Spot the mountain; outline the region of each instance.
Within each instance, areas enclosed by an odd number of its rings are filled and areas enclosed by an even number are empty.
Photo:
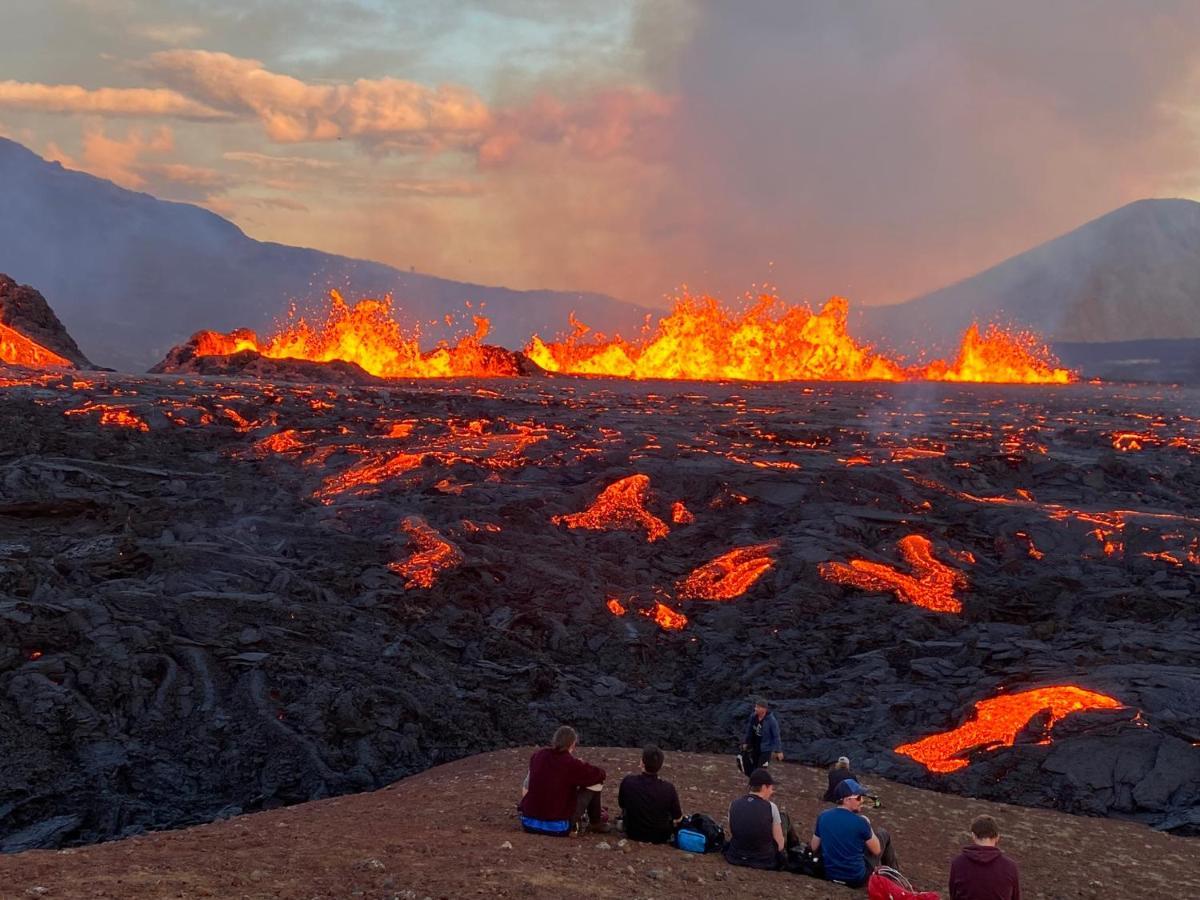
[[[913,345],[945,351],[972,321],[998,321],[1030,327],[1054,342],[1098,342],[1161,339],[1200,338],[1200,203],[1181,199],[1149,199],[1131,203],[963,281],[897,305],[863,310],[863,335],[891,349],[911,350]]]
[[[26,365],[34,364],[44,354],[40,351],[49,351],[55,360],[50,364],[65,362],[70,365],[88,368],[92,366],[40,293],[29,285],[20,285],[0,272],[0,360]],[[5,352],[4,344],[14,344],[13,353]],[[15,344],[23,344],[19,350]]]
[[[239,327],[268,331],[293,301],[302,307],[321,300],[329,287],[341,289],[348,299],[392,293],[404,325],[440,320],[448,313],[463,320],[468,300],[478,312],[481,303],[493,326],[488,341],[519,349],[535,331],[550,336],[566,329],[571,310],[586,322],[603,322],[608,331],[636,332],[649,310],[601,294],[543,290],[523,291],[458,282],[395,269],[384,264],[251,239],[232,223],[195,205],[164,201],[44,160],[18,143],[0,138],[0,269],[18,281],[37,285],[87,356],[98,364],[129,371],[143,371],[199,329],[228,330]],[[453,334],[444,328],[424,330],[431,339]]]

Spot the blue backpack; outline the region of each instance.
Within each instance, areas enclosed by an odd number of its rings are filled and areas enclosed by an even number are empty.
[[[683,819],[675,836],[675,847],[687,852],[700,853],[721,852],[726,844],[724,831],[721,825],[707,815],[696,813]]]

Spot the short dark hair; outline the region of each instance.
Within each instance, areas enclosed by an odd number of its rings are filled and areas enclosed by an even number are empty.
[[[571,726],[563,725],[556,730],[553,737],[551,745],[554,750],[559,751],[566,751],[573,745],[577,743],[578,737],[576,732]]]
[[[662,767],[664,760],[664,754],[662,750],[655,745],[647,745],[642,752],[642,764],[646,772],[652,774],[656,774]]]
[[[999,837],[999,832],[997,824],[994,818],[989,815],[980,815],[974,819],[970,827],[971,832],[976,838],[987,839],[994,839]]]

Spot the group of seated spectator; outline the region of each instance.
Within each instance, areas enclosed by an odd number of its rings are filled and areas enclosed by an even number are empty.
[[[573,756],[579,740],[574,729],[564,725],[557,730],[550,746],[533,754],[519,807],[523,828],[534,833],[572,835],[587,831],[610,831],[600,799],[606,772]],[[819,855],[825,879],[853,888],[865,887],[873,871],[879,867],[899,868],[890,833],[872,822],[861,810],[868,792],[851,772],[849,759],[842,756],[831,770],[824,799],[836,805],[817,816],[808,849]],[[725,860],[732,865],[771,870],[789,868],[789,852],[800,849],[803,842],[784,811],[773,801],[777,781],[768,767],[758,767],[748,774],[748,792],[731,803],[728,812],[729,839],[723,850]],[[665,755],[657,746],[646,746],[642,753],[641,772],[624,777],[617,794],[625,835],[632,840],[661,844],[672,843],[683,815],[676,787],[660,777]],[[971,826],[973,841],[951,862],[950,900],[1021,900],[1017,865],[998,849],[999,830],[993,817],[978,816]]]

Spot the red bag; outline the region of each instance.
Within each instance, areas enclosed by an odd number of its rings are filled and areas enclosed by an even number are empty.
[[[868,881],[867,888],[870,900],[940,900],[940,895],[933,891],[918,892],[913,889],[911,883],[898,871],[889,867],[881,867],[873,871]]]

